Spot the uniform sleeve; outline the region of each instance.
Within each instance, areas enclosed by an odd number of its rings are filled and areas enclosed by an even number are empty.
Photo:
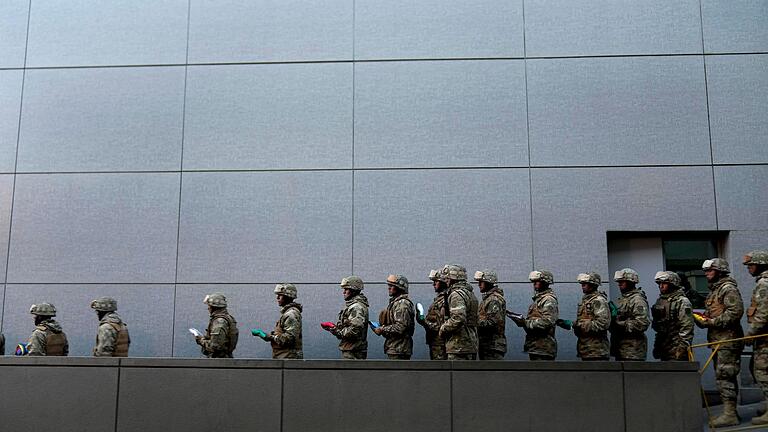
[[[726,328],[739,323],[744,312],[743,302],[740,294],[737,288],[731,285],[724,294],[723,299],[724,309],[722,314],[712,320],[711,327]]]
[[[556,322],[559,317],[559,313],[557,301],[551,297],[544,300],[538,308],[542,317],[528,318],[525,319],[525,330],[548,330],[553,327],[554,327]]]
[[[647,301],[643,297],[638,295],[631,304],[630,316],[625,320],[624,325],[625,331],[629,333],[644,333],[650,326],[649,314]]]
[[[227,343],[229,334],[228,323],[226,319],[222,318],[215,318],[212,324],[209,337],[202,339],[201,344],[204,350],[209,352],[224,351],[227,349]]]
[[[94,356],[113,356],[117,343],[117,338],[118,332],[109,324],[100,324],[98,329],[96,346],[94,348]]]
[[[414,315],[414,311],[411,303],[405,300],[397,302],[394,306],[393,311],[394,322],[393,324],[382,327],[382,334],[386,336],[393,335],[401,335],[405,334],[406,330],[413,325]]]
[[[290,346],[294,345],[301,331],[301,324],[300,315],[290,312],[285,315],[282,322],[283,332],[280,334],[275,334],[273,341],[281,346]]]
[[[29,339],[27,344],[28,354],[26,355],[33,356],[45,356],[47,351],[46,341],[46,337],[44,332],[37,329],[32,333]]]
[[[478,327],[483,329],[496,328],[500,322],[502,322],[506,319],[505,310],[500,301],[494,298],[485,304],[486,319],[478,321]]]
[[[694,322],[692,314],[692,306],[690,300],[686,298],[683,298],[678,307],[677,315],[679,322],[678,336],[685,344],[689,345],[692,343],[694,336]]]
[[[447,333],[455,332],[459,327],[467,322],[466,308],[467,308],[465,301],[458,292],[454,292],[449,295],[448,301],[449,303],[449,310],[450,316],[441,327],[440,332]]]
[[[337,331],[336,334],[339,339],[357,339],[362,337],[363,332],[367,331],[366,327],[367,325],[367,316],[362,305],[356,304],[350,307],[349,321],[349,325]]]
[[[753,297],[756,303],[755,310],[751,318],[752,323],[749,323],[749,327],[748,334],[749,336],[763,334],[768,330],[768,282],[764,282],[762,280],[756,287]]]
[[[593,319],[582,319],[577,322],[581,330],[588,332],[594,332],[605,331],[609,329],[611,321],[611,316],[608,302],[604,299],[598,297],[591,301]]]

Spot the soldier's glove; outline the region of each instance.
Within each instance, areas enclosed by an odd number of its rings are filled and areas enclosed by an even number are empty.
[[[263,330],[259,329],[252,329],[251,331],[252,335],[260,338],[268,342],[272,340],[272,335],[268,334],[266,334]]]
[[[693,316],[694,321],[696,325],[700,328],[705,328],[711,326],[711,320],[704,316],[696,313],[694,313]]]
[[[520,317],[510,317],[511,320],[519,327],[524,327],[525,325],[525,319]]]
[[[198,345],[202,345],[202,336],[197,336],[196,335],[195,340]]]
[[[329,331],[335,328],[336,327],[334,323],[330,322],[321,322],[320,324],[323,329],[327,331]]]
[[[424,324],[425,322],[425,317],[423,315],[417,314],[416,315],[416,321],[420,324]]]

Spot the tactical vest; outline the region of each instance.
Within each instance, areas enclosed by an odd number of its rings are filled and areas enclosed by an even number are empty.
[[[496,330],[499,334],[504,335],[505,325],[504,319],[496,324]],[[479,309],[478,315],[479,319],[483,321],[487,319],[487,314],[485,309]],[[501,298],[500,304],[504,302],[503,296],[497,291],[494,291],[487,296],[492,296],[497,298]]]
[[[239,336],[239,331],[237,327],[237,323],[235,319],[229,313],[225,312],[215,312],[211,317],[208,327],[208,333],[210,336],[212,323],[214,318],[221,318],[227,321],[228,329],[228,345],[225,351],[230,355],[235,351]]]
[[[453,290],[462,297],[466,305],[466,325],[471,328],[475,328],[478,326],[479,312],[479,303],[475,296],[471,295],[471,291],[467,289],[460,288]]]
[[[280,350],[287,348],[293,350],[303,350],[302,336],[295,338],[293,346],[289,347],[285,347],[277,344],[274,340],[271,343],[271,348]],[[276,334],[282,334],[285,332],[282,323],[283,317],[290,309],[294,309],[299,310],[296,306],[290,306],[281,316],[278,320],[276,324]]]
[[[379,319],[382,326],[395,324],[394,311],[393,312],[394,306],[398,301],[405,300],[410,304],[411,311],[415,309],[412,301],[408,298],[404,298],[393,301],[388,304],[386,309],[381,311],[379,315]],[[414,327],[413,322],[410,327],[406,329],[406,335],[413,335],[414,331]]]
[[[556,300],[555,296],[550,293],[541,295],[539,299],[535,300],[529,307],[527,318],[539,319],[544,317],[539,307],[539,302],[543,302],[547,300]],[[555,326],[551,326],[545,333],[553,338],[555,334]]]
[[[110,322],[108,324],[114,328],[117,332],[117,340],[115,350],[112,357],[127,357],[128,355],[130,340],[128,331],[127,326],[123,323],[118,324]]]
[[[67,342],[66,336],[62,333],[54,333],[46,329],[46,356],[65,356],[64,348]]]
[[[671,303],[668,298],[659,297],[657,301],[651,309],[651,312],[653,320],[659,322],[664,322],[671,318]]]
[[[720,295],[709,295],[705,302],[707,314],[710,319],[714,319],[720,316],[725,310],[725,305]]]
[[[592,320],[596,317],[593,312],[592,302],[599,296],[603,297],[607,302],[607,297],[603,293],[599,292],[593,297],[587,301],[583,301],[579,308],[577,316],[577,320]],[[607,335],[607,330],[601,330],[597,332],[589,332],[601,335]]]
[[[756,311],[757,307],[757,305],[754,294],[753,293],[750,306],[747,310],[746,312],[748,324],[753,322],[753,317]]]

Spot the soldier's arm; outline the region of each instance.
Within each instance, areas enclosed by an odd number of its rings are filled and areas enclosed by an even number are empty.
[[[749,329],[747,335],[751,336],[756,335],[765,334],[768,330],[768,283],[764,283],[761,281],[755,289],[754,297],[756,304],[756,308],[751,318],[752,323],[749,323]]]
[[[37,329],[36,329],[29,338],[27,346],[29,356],[44,356],[46,352],[46,340],[45,333]]]
[[[93,351],[94,356],[113,356],[117,342],[117,331],[110,325],[105,323],[99,326],[97,336],[97,343]]]
[[[694,336],[694,320],[692,314],[692,306],[690,300],[686,298],[683,298],[679,305],[677,312],[678,322],[679,320],[678,336],[683,344],[688,345],[692,344]]]
[[[283,323],[283,333],[274,335],[273,340],[276,343],[281,346],[292,346],[298,337],[301,329],[301,323],[298,316],[291,313],[287,313]]]
[[[441,327],[440,332],[453,332],[467,321],[466,310],[466,305],[460,294],[455,292],[449,295],[449,308],[450,314],[449,318],[445,321]]]
[[[427,315],[424,320],[418,322],[426,329],[434,332],[438,332],[440,328],[442,323],[439,317],[439,310],[443,308],[442,304],[433,303],[430,307],[428,311]],[[429,318],[436,315],[437,319]],[[433,315],[433,309],[435,313]]]
[[[478,321],[478,328],[493,328],[497,327],[498,323],[504,321],[506,318],[505,313],[505,309],[498,300],[493,299],[489,301],[486,305],[486,315],[487,319],[481,320]]]
[[[68,356],[69,352],[69,346],[68,341],[65,337],[65,340],[63,348],[63,356]]]
[[[740,293],[736,287],[731,287],[726,292],[723,298],[724,308],[723,313],[719,316],[711,320],[711,326],[722,328],[729,327],[735,323],[739,323],[744,312],[744,308]]]
[[[544,300],[539,308],[541,316],[540,318],[525,318],[525,328],[528,330],[548,330],[554,326],[559,316],[558,303],[552,298]]]
[[[638,296],[631,305],[631,315],[624,322],[625,331],[632,333],[644,333],[649,328],[650,324],[648,313],[648,304],[642,297]]]
[[[608,330],[611,323],[611,318],[609,306],[607,301],[603,299],[597,299],[592,301],[593,315],[593,319],[589,320],[580,320],[580,323],[585,331],[595,332]]]
[[[387,336],[392,335],[401,335],[405,333],[408,328],[412,325],[414,317],[414,311],[410,303],[406,301],[401,301],[394,305],[393,313],[394,317],[394,322],[393,324],[381,327],[383,335]]]
[[[221,351],[226,350],[229,333],[227,320],[223,318],[215,318],[211,326],[210,337],[202,339],[201,344],[204,350],[210,352]]]
[[[367,317],[362,307],[356,304],[350,308],[349,321],[349,325],[343,328],[337,332],[337,336],[341,339],[357,339],[362,336],[363,332],[367,331]]]

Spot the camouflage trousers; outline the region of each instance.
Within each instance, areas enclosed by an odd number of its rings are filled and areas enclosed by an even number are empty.
[[[760,387],[767,399],[768,397],[768,351],[764,350],[760,350],[753,354],[753,363],[752,367],[753,377]]]
[[[535,354],[529,354],[529,360],[534,361],[551,361],[556,360],[554,356],[543,355]]]
[[[447,360],[447,355],[445,345],[429,345],[430,355],[430,360]]]
[[[387,354],[388,359],[391,360],[410,360],[411,356],[410,354]]]
[[[458,353],[454,354],[452,353],[448,353],[447,355],[447,359],[450,360],[476,360],[477,356],[475,353]]]
[[[480,351],[478,356],[480,360],[503,360],[505,356],[505,353],[497,351],[493,351],[489,350],[487,351]]]
[[[736,401],[738,394],[738,385],[737,378],[740,371],[740,362],[741,350],[736,350],[721,349],[716,353],[714,361],[716,382],[722,401]]]
[[[367,359],[367,350],[363,350],[361,351],[343,351],[341,352],[342,356],[342,359],[349,360],[363,360]]]

